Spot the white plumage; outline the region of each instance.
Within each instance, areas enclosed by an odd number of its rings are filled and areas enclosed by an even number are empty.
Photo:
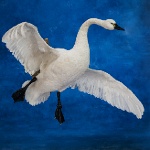
[[[21,23],[7,31],[3,37],[2,40],[10,51],[20,62],[24,67],[26,72],[32,75],[40,69],[40,73],[36,76],[38,81],[32,83],[27,89],[25,96],[26,100],[32,105],[36,105],[47,100],[50,95],[50,92],[55,91],[62,91],[69,87],[73,88],[77,87],[81,91],[93,95],[98,98],[102,99],[106,101],[111,105],[126,111],[131,112],[137,116],[137,118],[141,118],[144,111],[144,107],[134,94],[124,85],[120,82],[116,80],[106,72],[99,70],[95,70],[89,69],[90,58],[89,53],[89,47],[88,43],[87,34],[90,25],[95,24],[101,26],[106,29],[111,30],[117,29],[122,30],[112,19],[103,20],[95,18],[91,18],[84,22],[81,27],[78,33],[74,47],[70,50],[60,49],[55,49],[47,45],[45,41],[41,37],[38,32],[37,28],[33,25],[29,23],[25,22]],[[23,85],[23,88],[28,82],[27,80]]]

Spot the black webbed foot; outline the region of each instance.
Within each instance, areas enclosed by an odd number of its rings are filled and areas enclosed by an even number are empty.
[[[61,110],[62,107],[57,106],[55,113],[55,118],[57,119],[60,124],[61,124],[65,121],[64,118],[64,117]]]
[[[22,88],[18,90],[12,94],[12,98],[14,99],[14,102],[24,101],[25,94],[25,90],[26,89]]]
[[[61,110],[62,107],[60,99],[60,92],[57,92],[58,103],[57,106],[55,113],[55,117],[58,121],[61,125],[65,120],[64,119],[64,118],[63,114]]]
[[[14,102],[24,101],[25,93],[28,87],[31,83],[36,81],[37,79],[35,76],[26,86],[18,90],[12,94],[12,98],[14,99]]]

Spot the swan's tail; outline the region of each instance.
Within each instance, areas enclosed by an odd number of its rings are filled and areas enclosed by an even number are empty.
[[[41,93],[41,91],[39,87],[38,89],[35,85],[35,83],[32,83],[27,89],[25,94],[25,98],[27,102],[29,102],[30,105],[34,106],[40,104],[42,101],[44,103],[49,97],[50,96],[50,92]],[[25,81],[22,85],[22,87],[24,87],[31,81],[29,80]]]

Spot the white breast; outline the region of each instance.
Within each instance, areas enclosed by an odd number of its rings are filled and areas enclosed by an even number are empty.
[[[59,57],[57,60],[51,63],[45,68],[44,69],[39,76],[39,77],[43,78],[44,77],[48,78],[49,82],[53,88],[54,89],[50,89],[51,91],[55,90],[59,90],[62,91],[62,89],[65,89],[80,76],[85,72],[89,65],[89,59],[87,59],[82,56],[71,51],[71,50],[69,51],[61,49],[60,51],[58,48],[60,56]]]

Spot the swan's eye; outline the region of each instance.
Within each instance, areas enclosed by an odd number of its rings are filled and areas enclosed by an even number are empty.
[[[116,24],[114,23],[111,23],[115,28]]]

